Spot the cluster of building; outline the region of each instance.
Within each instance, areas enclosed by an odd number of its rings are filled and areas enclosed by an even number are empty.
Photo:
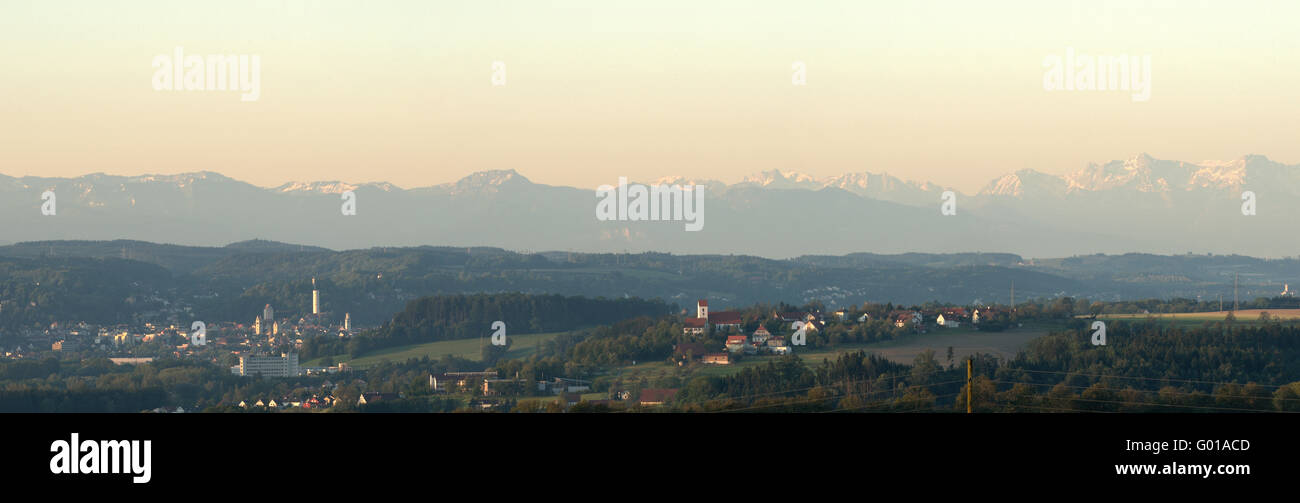
[[[931,320],[936,327],[957,328],[966,323],[977,325],[983,320],[987,320],[1007,310],[986,306],[971,310],[961,307],[953,307],[919,311],[895,311],[889,315],[895,326],[900,328],[911,327],[918,329],[924,329]]]
[[[321,309],[321,294],[313,277],[312,312],[297,319],[278,317],[271,304],[266,304],[250,324],[234,322],[204,320],[206,343],[201,346],[191,343],[190,322],[177,322],[175,315],[170,322],[140,322],[109,325],[97,325],[84,322],[73,324],[52,323],[44,329],[19,329],[5,334],[12,347],[0,348],[0,355],[10,358],[42,357],[50,352],[73,353],[82,358],[97,357],[163,356],[168,352],[176,358],[199,355],[215,359],[214,350],[243,357],[267,354],[271,355],[300,349],[304,339],[319,335],[335,335],[349,337],[355,334],[350,313],[344,313],[340,321]],[[262,375],[298,375],[285,370],[288,364],[264,359],[280,356],[254,357],[238,367],[269,368]],[[186,318],[189,310],[177,303],[159,302],[180,310],[181,319]],[[235,373],[247,376],[236,369],[231,369]]]
[[[810,332],[824,330],[826,324],[819,313],[801,312],[774,312],[771,318],[790,323],[793,333],[789,339],[782,335],[774,335],[765,326],[760,326],[750,335],[739,334],[727,335],[722,351],[712,350],[704,343],[683,343],[676,346],[675,355],[680,365],[693,360],[699,360],[706,364],[724,365],[733,363],[738,355],[769,354],[780,355],[792,353],[793,339],[798,339]],[[740,313],[734,311],[710,312],[707,300],[702,299],[697,302],[696,316],[685,318],[683,330],[684,335],[707,335],[714,332],[737,332],[743,328]]]
[[[332,395],[321,396],[314,394],[311,397],[305,400],[286,397],[266,399],[258,399],[254,402],[250,402],[241,400],[236,406],[246,409],[253,408],[271,410],[300,409],[323,409],[332,407],[337,404],[338,400]]]
[[[703,343],[681,343],[676,346],[674,356],[679,365],[698,360],[705,364],[724,365],[734,363],[740,355],[770,354],[779,355],[792,353],[797,340],[805,339],[808,334],[825,330],[827,321],[819,312],[796,312],[772,312],[770,319],[779,320],[784,327],[787,322],[792,333],[789,338],[771,333],[766,326],[761,325],[750,334],[737,333],[726,335],[723,349],[718,350]],[[964,323],[977,324],[997,314],[1000,309],[987,306],[970,310],[963,307],[951,307],[922,310],[896,310],[888,314],[888,320],[899,328],[909,328],[924,332],[930,322],[938,327],[953,328],[959,327]],[[701,299],[697,303],[695,316],[685,318],[683,328],[684,335],[702,336],[717,332],[738,332],[742,330],[742,321],[739,311],[710,312],[707,300]],[[855,318],[859,323],[871,320],[871,315],[862,312],[855,317],[848,309],[833,311],[831,321],[850,322]]]

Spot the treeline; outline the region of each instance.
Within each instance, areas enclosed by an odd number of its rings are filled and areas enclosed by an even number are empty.
[[[613,299],[507,293],[499,294],[451,295],[426,297],[413,301],[377,330],[344,340],[334,337],[317,337],[304,342],[302,354],[307,359],[323,356],[347,354],[354,358],[377,349],[410,344],[488,336],[493,333],[492,323],[499,321],[506,323],[507,334],[524,334],[573,330],[581,327],[606,324],[642,316],[662,316],[673,309],[662,301],[635,298]]]

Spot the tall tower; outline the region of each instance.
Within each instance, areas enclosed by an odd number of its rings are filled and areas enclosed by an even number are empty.
[[[320,295],[319,290],[316,289],[316,281],[314,277],[312,279],[312,314],[320,314]]]
[[[697,303],[697,318],[708,319],[708,305],[707,300],[700,299]]]
[[[1234,272],[1234,307],[1233,312],[1237,311],[1239,306],[1238,293],[1238,274]]]
[[[274,311],[269,303],[265,305],[262,316],[261,320],[268,323],[275,319]]]
[[[350,313],[345,313],[344,326],[343,324],[344,331],[351,331]]]
[[[255,320],[253,327],[255,335],[262,335],[262,319],[259,315]]]

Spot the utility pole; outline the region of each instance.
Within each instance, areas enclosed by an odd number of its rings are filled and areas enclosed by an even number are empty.
[[[1234,273],[1234,307],[1233,312],[1239,309],[1238,290],[1238,273]]]
[[[972,395],[972,359],[968,357],[967,366],[967,404],[966,411],[968,414],[972,413],[972,407],[971,403]]]

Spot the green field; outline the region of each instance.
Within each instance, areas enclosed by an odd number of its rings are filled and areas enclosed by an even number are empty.
[[[426,356],[434,360],[448,354],[472,360],[481,360],[481,344],[490,344],[490,340],[474,338],[432,342],[402,346],[377,350],[358,358],[348,361],[336,356],[336,361],[345,361],[354,368],[365,368],[384,361],[404,361],[411,358],[422,358]],[[506,353],[505,358],[516,358],[525,357],[532,354],[540,343],[567,332],[552,332],[536,334],[510,335],[511,349]],[[302,364],[302,366],[324,366],[324,358],[317,358]]]
[[[833,360],[841,353],[863,350],[877,354],[897,363],[911,364],[916,356],[928,349],[934,350],[936,361],[945,365],[947,347],[953,347],[955,362],[975,353],[993,354],[1003,358],[1013,357],[1029,340],[1046,335],[1055,327],[1048,324],[1027,324],[1023,327],[999,332],[981,332],[970,328],[938,329],[892,341],[869,343],[849,343],[811,349],[796,349],[795,353],[808,365],[818,365],[825,359]],[[751,355],[732,365],[713,365],[695,364],[681,367],[662,361],[646,362],[614,369],[610,374],[633,379],[673,376],[685,378],[700,376],[722,376],[736,373],[747,367],[762,366],[779,357]]]

